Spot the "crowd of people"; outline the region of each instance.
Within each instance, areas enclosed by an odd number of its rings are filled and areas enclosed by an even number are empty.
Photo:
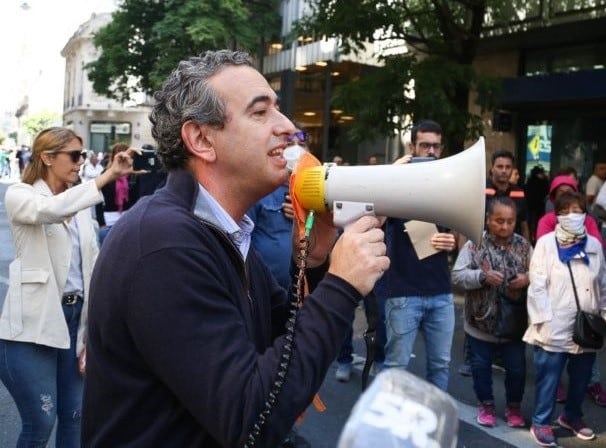
[[[14,148],[8,148],[0,147],[0,179],[13,180],[18,180],[21,176],[31,157],[32,149],[26,145],[22,145]]]
[[[5,203],[15,247],[15,258],[9,269],[9,287],[0,318],[0,377],[16,404],[23,423],[17,446],[45,446],[57,421],[56,447],[147,446],[258,446],[285,447],[304,446],[292,427],[313,400],[334,360],[349,364],[352,323],[359,303],[378,304],[378,369],[407,369],[417,334],[423,337],[427,355],[426,380],[447,392],[456,317],[453,286],[463,292],[466,358],[478,404],[477,423],[490,428],[498,424],[491,368],[496,361],[505,369],[505,422],[513,428],[525,428],[529,417],[531,435],[540,446],[557,446],[551,423],[558,399],[566,401],[557,423],[585,441],[596,437],[583,419],[582,404],[587,393],[597,404],[606,405],[606,396],[601,387],[595,349],[583,347],[572,336],[577,305],[588,312],[606,314],[606,276],[600,219],[590,217],[606,175],[599,162],[582,195],[576,178],[563,171],[550,180],[543,169],[533,169],[524,189],[512,174],[516,162],[511,151],[493,150],[486,190],[486,221],[480,245],[436,224],[385,217],[363,216],[341,230],[332,227],[329,214],[320,214],[305,227],[290,193],[287,151],[307,151],[307,134],[280,111],[278,97],[244,52],[221,50],[182,60],[156,93],[150,122],[167,178],[148,184],[154,194],[144,194],[133,162],[140,150],[118,142],[104,165],[82,147],[82,139],[71,130],[55,126],[38,133],[20,181],[8,187]],[[444,151],[441,126],[432,120],[418,120],[412,129],[408,153],[393,163],[409,164],[413,157],[439,159]],[[532,417],[521,413],[527,376],[526,345],[531,345],[536,384]],[[410,234],[422,225],[432,252],[420,256]],[[340,370],[336,378],[348,381],[352,372]],[[566,388],[561,377],[565,367],[569,376]]]

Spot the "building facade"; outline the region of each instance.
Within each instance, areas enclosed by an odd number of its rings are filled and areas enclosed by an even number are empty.
[[[281,100],[281,108],[294,122],[307,131],[310,137],[310,147],[315,156],[324,162],[332,160],[333,156],[339,155],[352,164],[364,164],[370,155],[377,155],[382,162],[391,151],[391,147],[398,144],[398,139],[357,143],[350,140],[347,135],[348,126],[356,119],[331,106],[331,98],[336,87],[362,76],[368,71],[380,65],[376,58],[377,48],[370,46],[362,54],[352,55],[340,53],[337,39],[319,39],[309,36],[299,36],[295,39],[291,38],[294,22],[311,13],[308,4],[305,0],[283,0],[281,4],[282,28],[280,32],[280,38],[268,45],[264,58],[259,62],[260,68],[272,87],[279,93]]]
[[[584,181],[590,174],[595,160],[606,159],[606,141],[599,131],[606,128],[606,0],[529,0],[522,2],[511,2],[503,17],[492,17],[487,12],[487,24],[473,65],[477,72],[503,79],[502,96],[498,108],[483,115],[488,156],[496,149],[509,149],[515,153],[523,176],[539,163],[552,173],[566,166],[574,166]],[[335,39],[319,40],[304,36],[288,41],[293,22],[310,12],[306,0],[283,0],[281,4],[282,26],[280,40],[268,46],[266,55],[260,64],[262,71],[281,96],[283,108],[290,117],[310,132],[313,152],[323,161],[330,161],[335,153],[354,163],[364,163],[370,154],[383,154],[385,162],[402,152],[403,135],[379,142],[354,143],[347,140],[348,124],[356,119],[330,107],[330,98],[337,86],[358,77],[379,65],[374,55],[379,51],[407,51],[403,42],[395,42],[387,48],[369,47],[367,53],[356,57],[340,54]],[[480,115],[473,92],[469,100],[469,110]]]
[[[95,93],[92,86],[92,82],[88,80],[86,65],[98,58],[98,52],[93,43],[93,33],[111,21],[111,13],[92,14],[91,19],[82,24],[69,40],[61,52],[65,60],[65,77],[63,115],[63,123],[83,138],[85,147],[98,152],[107,152],[116,141],[125,142],[137,147],[147,144],[155,145],[151,134],[151,126],[148,117],[151,110],[149,98],[145,94],[136,95],[136,101],[122,103]]]
[[[593,163],[598,160],[606,161],[606,83],[606,0],[557,1],[553,0],[530,0],[525,3],[523,16],[513,11],[505,25],[497,23],[487,27],[473,66],[478,72],[503,79],[500,108],[484,116],[487,146],[490,152],[499,148],[509,149],[517,155],[517,162],[523,176],[527,176],[534,166],[540,165],[552,174],[570,165],[576,169],[583,183],[591,175]],[[478,111],[472,95],[469,109]]]

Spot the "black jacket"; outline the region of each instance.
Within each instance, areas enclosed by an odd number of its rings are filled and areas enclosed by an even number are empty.
[[[197,197],[198,184],[186,171],[170,173],[166,187],[140,201],[115,224],[103,246],[92,279],[89,312],[89,335],[83,411],[83,447],[127,446],[148,447],[238,447],[243,445],[266,400],[277,375],[281,353],[286,342],[283,334],[288,305],[286,295],[253,251],[244,262],[236,248],[216,226],[204,219],[206,205]],[[259,446],[274,446],[285,437],[297,417],[310,404],[350,327],[359,295],[350,285],[339,278],[328,275],[305,301],[298,315],[290,367],[281,392],[263,430]]]

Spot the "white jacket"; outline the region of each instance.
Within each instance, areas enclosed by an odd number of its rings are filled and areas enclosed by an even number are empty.
[[[62,309],[61,300],[68,274],[71,259],[72,243],[67,219],[74,216],[77,221],[81,251],[84,288],[84,303],[78,331],[77,354],[83,349],[87,318],[87,302],[91,275],[98,252],[97,238],[91,215],[90,207],[104,198],[93,180],[68,189],[55,196],[43,180],[38,180],[32,185],[21,183],[10,185],[5,196],[5,203],[15,247],[15,260],[9,265],[9,286],[0,317],[0,339],[28,342],[64,349],[70,347],[69,333]]]
[[[527,343],[540,346],[547,351],[577,353],[594,350],[581,348],[572,341],[572,330],[577,309],[571,280],[567,265],[559,260],[554,231],[541,237],[537,242],[531,259],[529,271],[530,282],[527,301],[530,325],[523,338]],[[570,262],[581,308],[586,311],[599,313],[606,317],[606,268],[601,245],[597,239],[592,236],[588,236],[586,251],[590,261],[588,266],[580,259],[574,259]]]

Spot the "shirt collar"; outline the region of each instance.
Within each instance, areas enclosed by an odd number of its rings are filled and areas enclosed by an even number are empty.
[[[197,216],[212,223],[224,231],[226,235],[236,246],[245,260],[251,245],[251,235],[254,228],[254,223],[246,214],[237,224],[233,219],[206,189],[199,183],[199,194],[197,198],[194,213]]]

